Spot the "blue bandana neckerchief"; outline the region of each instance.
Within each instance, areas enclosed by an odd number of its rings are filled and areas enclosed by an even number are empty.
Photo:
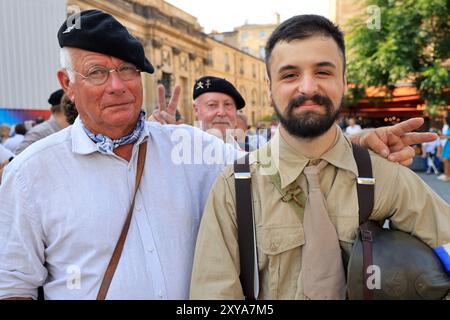
[[[104,135],[100,134],[95,134],[85,127],[85,126],[82,122],[82,127],[91,140],[96,143],[97,149],[100,153],[107,154],[111,154],[115,148],[121,145],[130,144],[136,142],[140,136],[143,130],[145,122],[145,111],[142,109],[140,113],[138,121],[136,126],[133,131],[129,134],[121,138],[114,140]]]

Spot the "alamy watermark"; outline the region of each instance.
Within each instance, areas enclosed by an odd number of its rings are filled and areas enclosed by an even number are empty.
[[[379,6],[375,5],[371,5],[367,7],[368,18],[367,21],[367,28],[371,30],[377,30],[377,31],[381,30],[381,9]]]
[[[65,33],[69,33],[74,29],[81,29],[81,8],[75,5],[72,5],[68,7],[68,12],[72,12],[72,14],[67,18],[66,25],[66,30],[62,32]]]

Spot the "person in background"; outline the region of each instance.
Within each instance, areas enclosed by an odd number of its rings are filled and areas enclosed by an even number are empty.
[[[356,122],[355,118],[349,118],[348,121],[348,125],[345,130],[345,133],[348,135],[358,134],[358,133],[362,132],[362,129],[360,125],[356,123]]]
[[[69,97],[66,96],[68,95],[63,95],[63,97],[61,101],[61,107],[64,115],[68,124],[71,125],[74,123],[78,115],[78,112],[75,105],[73,101],[71,101]]]
[[[422,144],[422,158],[426,158],[427,166],[426,174],[430,174],[432,169],[434,173],[436,175],[440,174],[439,173],[439,169],[436,167],[435,160],[438,154],[440,154],[441,150],[441,143],[439,138],[435,140],[430,142],[426,142]],[[437,133],[437,130],[432,128],[429,132]]]
[[[14,126],[14,135],[5,140],[4,146],[10,150],[15,154],[18,147],[21,143],[22,142],[27,131],[25,126],[23,123],[19,123]]]
[[[10,137],[11,130],[10,126],[6,124],[2,124],[1,126],[0,124],[0,144],[4,145],[5,141]]]
[[[15,153],[19,154],[26,148],[35,142],[41,139],[61,130],[69,125],[61,107],[61,100],[63,96],[64,92],[61,88],[52,93],[49,98],[48,102],[51,106],[51,115],[49,119],[35,126],[27,132],[23,140],[17,147]]]
[[[442,131],[442,139],[446,139],[445,145],[444,146],[442,150],[441,156],[442,162],[443,160],[444,173],[438,177],[438,179],[445,182],[449,182],[450,180],[450,113],[449,113],[445,116],[444,121],[444,125]]]
[[[249,128],[247,120],[247,116],[241,112],[237,112],[237,117],[235,134],[235,138],[241,149],[247,151],[252,151],[257,149],[261,146],[268,142],[267,141],[264,136],[261,136],[257,134],[250,134],[248,128]]]

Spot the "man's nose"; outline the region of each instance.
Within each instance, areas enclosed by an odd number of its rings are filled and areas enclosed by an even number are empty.
[[[311,75],[304,75],[301,80],[299,85],[298,90],[302,95],[308,96],[312,96],[317,93],[318,93],[318,85],[316,79]]]
[[[217,113],[218,115],[224,117],[222,116],[226,116],[226,110],[224,105],[219,105],[219,107]]]
[[[108,87],[108,88],[111,93],[120,94],[124,92],[125,92],[126,87],[123,81],[115,70],[112,70],[109,75],[109,78],[107,82],[109,84]]]

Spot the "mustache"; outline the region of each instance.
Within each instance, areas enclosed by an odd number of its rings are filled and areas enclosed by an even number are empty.
[[[212,124],[222,123],[226,123],[227,124],[232,125],[232,124],[231,120],[227,117],[217,117],[213,119]]]
[[[300,105],[301,105],[307,101],[311,101],[315,103],[316,104],[324,106],[328,109],[332,107],[332,103],[331,99],[326,96],[324,96],[319,94],[315,94],[311,96],[304,95],[300,95],[291,99],[287,107],[287,112],[291,112],[294,108]]]

